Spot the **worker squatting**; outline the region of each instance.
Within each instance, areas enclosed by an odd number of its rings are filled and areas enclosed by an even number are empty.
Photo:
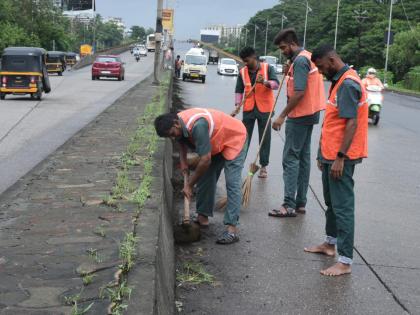
[[[368,107],[365,86],[355,71],[345,64],[333,48],[328,45],[319,46],[311,53],[300,46],[294,29],[283,29],[273,41],[289,61],[284,71],[287,84],[287,104],[272,123],[271,118],[275,105],[275,93],[281,86],[273,68],[266,63],[259,61],[253,47],[245,47],[239,54],[245,66],[240,70],[235,91],[235,107],[231,115],[213,109],[193,108],[176,113],[167,113],[156,118],[155,127],[159,136],[172,138],[180,144],[180,163],[182,171],[186,175],[183,192],[187,198],[192,198],[194,186],[196,190],[196,223],[203,227],[207,227],[215,206],[216,184],[223,169],[226,180],[227,200],[224,217],[225,231],[215,240],[219,244],[231,244],[240,240],[238,227],[242,195],[242,173],[247,152],[255,124],[258,124],[260,146],[259,162],[261,166],[258,174],[259,178],[267,178],[271,139],[271,129],[280,130],[285,124],[285,141],[282,160],[284,188],[283,200],[278,200],[279,207],[268,212],[268,216],[275,218],[292,218],[306,213],[307,194],[310,174],[310,147],[313,128],[320,122],[320,112],[325,110],[317,156],[318,167],[321,172],[326,212],[325,241],[319,245],[305,248],[306,252],[335,256],[338,251],[337,262],[325,270],[321,270],[321,275],[336,276],[350,273],[353,260],[354,222],[355,203],[353,175],[356,167],[367,155]],[[200,156],[195,170],[190,176],[186,153],[190,148]],[[323,75],[332,83],[327,98],[324,92]],[[375,82],[374,69],[370,69],[368,79]],[[242,109],[243,121],[234,118]]]

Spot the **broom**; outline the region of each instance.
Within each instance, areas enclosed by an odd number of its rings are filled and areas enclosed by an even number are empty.
[[[260,168],[257,164],[263,142],[265,140],[265,136],[271,121],[272,116],[280,94],[285,79],[289,74],[291,66],[288,72],[284,75],[281,81],[276,97],[272,110],[271,110],[261,139],[255,160],[250,164],[248,174],[242,185],[242,206],[246,208],[249,204],[250,197],[252,188],[252,182],[253,176],[257,173]],[[227,202],[227,195],[217,202],[216,207],[218,209],[222,209],[226,206]]]

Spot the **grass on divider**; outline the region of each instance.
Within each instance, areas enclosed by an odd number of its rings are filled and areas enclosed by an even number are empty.
[[[214,276],[207,272],[202,264],[198,262],[187,262],[182,265],[182,270],[178,271],[176,278],[180,286],[186,284],[192,284],[196,285],[201,284],[214,284]]]

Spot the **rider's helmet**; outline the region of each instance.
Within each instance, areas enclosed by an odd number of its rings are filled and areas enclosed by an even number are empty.
[[[377,72],[376,69],[371,67],[371,69],[370,67],[367,71],[367,75],[376,75]]]

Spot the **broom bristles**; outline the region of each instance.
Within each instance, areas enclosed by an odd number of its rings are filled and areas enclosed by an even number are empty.
[[[249,206],[250,197],[252,188],[252,181],[253,177],[255,174],[260,168],[257,164],[253,163],[251,163],[249,169],[248,175],[245,179],[242,184],[242,206],[246,208]],[[224,197],[220,199],[219,199],[217,203],[216,202],[216,207],[219,211],[220,210],[225,208],[227,204],[227,196]]]

